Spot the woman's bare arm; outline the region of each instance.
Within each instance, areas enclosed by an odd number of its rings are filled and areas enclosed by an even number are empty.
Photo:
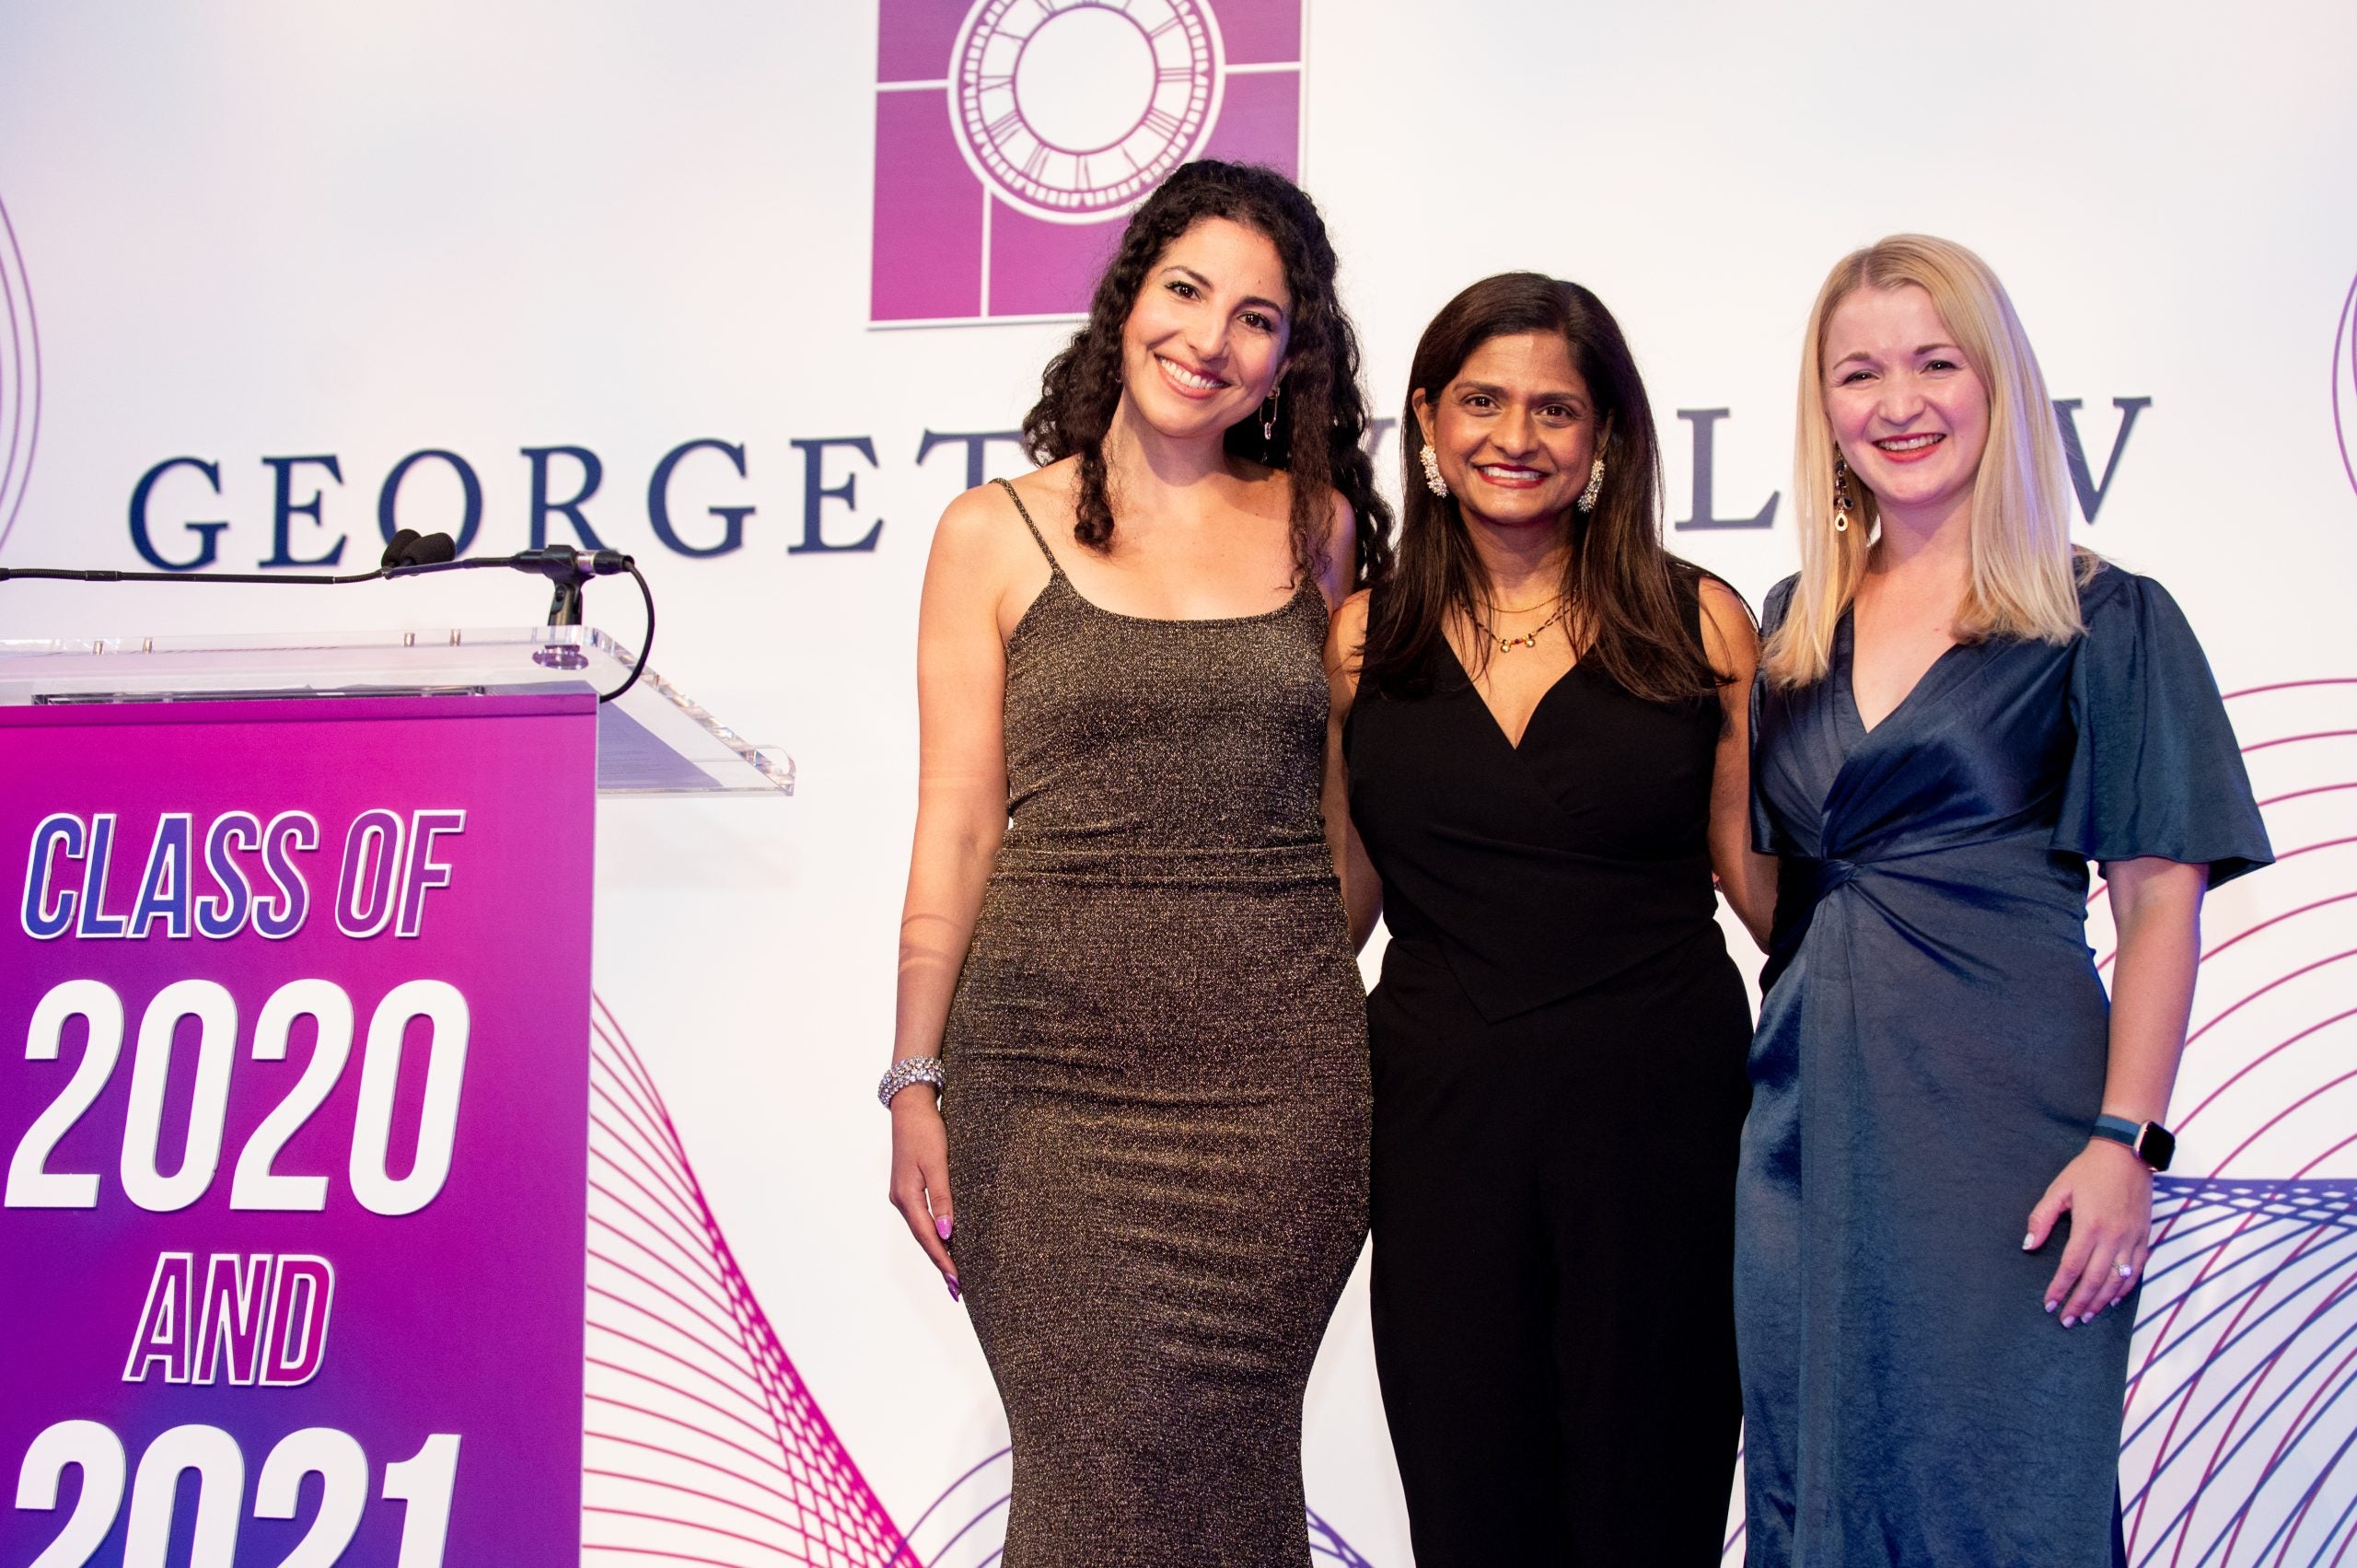
[[[2118,938],[2102,1112],[2139,1122],[2165,1121],[2186,1037],[2200,955],[2200,909],[2207,883],[2207,866],[2141,857],[2104,866]],[[2063,1213],[2072,1214],[2072,1233],[2046,1294],[2047,1311],[2060,1311],[2066,1328],[2125,1299],[2150,1257],[2152,1173],[2131,1150],[2118,1143],[2094,1138],[2056,1178],[2031,1214],[2025,1249],[2040,1248]]]
[[[2118,935],[2104,1112],[2140,1121],[2165,1121],[2189,1023],[2200,954],[2200,915],[2209,868],[2150,857],[2111,863],[2103,867]]]
[[[1713,865],[1722,894],[1761,949],[1766,951],[1776,899],[1776,858],[1752,851],[1750,822],[1749,726],[1750,694],[1759,659],[1759,639],[1749,615],[1737,596],[1724,584],[1706,576],[1700,585],[1705,652],[1715,670],[1733,679],[1719,689],[1724,721],[1714,761],[1708,835]]]
[[[1349,813],[1347,767],[1341,744],[1343,726],[1357,691],[1359,665],[1364,636],[1368,596],[1363,590],[1345,598],[1331,617],[1324,658],[1329,692],[1329,718],[1327,741],[1324,810],[1329,840],[1332,848],[1354,949],[1364,946],[1382,910],[1381,885]]]
[[[917,667],[920,735],[918,812],[900,938],[893,1059],[938,1054],[953,993],[1006,820],[1006,776],[1002,729],[1005,657],[998,622],[1008,574],[1008,521],[1002,494],[987,486],[961,496],[946,510],[935,537],[921,599]],[[946,1246],[953,1222],[943,1125],[931,1086],[912,1084],[892,1100],[894,1150],[890,1200],[955,1292],[956,1271]]]

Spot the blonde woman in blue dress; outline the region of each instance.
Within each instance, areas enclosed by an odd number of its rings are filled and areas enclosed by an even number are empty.
[[[2061,443],[2039,367],[2003,287],[1980,258],[1945,240],[1900,235],[1843,259],[1821,290],[1804,338],[1795,484],[1804,567],[1770,594],[1752,734],[1756,847],[1783,857],[1738,1184],[1737,1303],[1747,1423],[1747,1558],[1750,1568],[1951,1568],[1966,1564],[2077,1568],[2119,1560],[2115,1467],[2135,1292],[2149,1254],[2153,1170],[2167,1161],[2166,1110],[2191,1004],[2203,891],[2271,858],[2221,700],[2192,631],[2160,585],[2073,549]],[[2101,865],[2119,940],[2108,1002],[2083,933],[2090,862]]]

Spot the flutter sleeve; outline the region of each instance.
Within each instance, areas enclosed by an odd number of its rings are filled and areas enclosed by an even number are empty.
[[[2273,861],[2271,849],[2223,701],[2200,644],[2177,604],[2157,582],[2107,565],[2082,597],[2087,628],[2074,657],[2069,695],[2077,740],[2052,845],[2056,851],[2103,863],[2147,856],[2207,865],[2212,888]]]

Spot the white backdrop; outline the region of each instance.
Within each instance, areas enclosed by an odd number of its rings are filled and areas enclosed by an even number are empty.
[[[273,458],[334,456],[339,468],[290,467],[290,554],[374,563],[380,485],[407,453],[454,452],[480,477],[482,552],[529,545],[530,447],[589,448],[604,477],[582,511],[606,543],[639,556],[664,612],[654,666],[750,737],[791,750],[802,783],[791,802],[610,802],[599,830],[598,988],[655,1076],[743,1272],[842,1444],[902,1527],[1004,1437],[967,1325],[883,1202],[886,1124],[869,1095],[888,1054],[896,924],[913,799],[912,626],[932,518],[964,482],[962,446],[914,460],[924,433],[1011,429],[1068,328],[1050,323],[870,327],[879,21],[877,4],[552,3],[168,6],[0,1],[0,276],[10,311],[0,363],[0,564],[141,566],[128,511],[142,475],[174,456],[217,464],[220,494],[185,465],[157,480],[147,510],[153,549],[185,563],[218,519],[216,570],[250,570],[273,553]],[[1594,286],[1628,328],[1663,422],[1670,519],[1754,517],[1788,482],[1792,381],[1808,299],[1840,252],[1902,227],[1963,239],[2003,274],[2101,481],[2122,427],[2115,399],[2145,399],[2084,540],[2176,593],[2229,691],[2284,685],[2234,705],[2258,780],[2281,848],[2325,845],[2213,900],[2212,935],[2258,932],[2206,971],[2200,1019],[2227,1018],[2188,1062],[2183,1169],[2264,1181],[2351,1177],[2350,976],[2328,966],[2357,943],[2349,780],[2357,780],[2357,686],[2284,686],[2357,675],[2347,611],[2357,552],[2352,55],[2357,11],[2334,0],[2221,11],[2185,4],[1987,5],[1958,14],[1867,6],[1314,0],[1300,58],[1300,170],[1331,223],[1378,412],[1396,415],[1415,334],[1450,293],[1491,271],[1532,266]],[[544,603],[528,583],[472,577],[345,589],[0,587],[0,636],[530,623]],[[1363,1276],[1338,1314],[1311,1392],[1307,1454],[1311,1505],[1370,1563],[1411,1561],[1369,1357]],[[2295,1477],[2293,1562],[2325,1561],[2350,1527],[2333,1459],[2357,1423],[2329,1361],[2285,1408],[2316,1427],[2270,1465]],[[1771,528],[1672,531],[1672,544],[1757,598],[1794,560],[1782,507]],[[651,527],[646,486],[664,454],[698,438],[739,447],[687,456],[668,490],[675,536],[693,549],[724,540],[714,507],[750,507],[733,552],[681,554]],[[451,528],[463,499],[449,463],[424,459],[400,493],[402,524]],[[2194,1478],[2151,1506],[2137,1548],[2195,1531]],[[636,605],[610,585],[592,589],[591,621],[634,641]],[[1693,431],[1712,428],[1714,495],[1694,504]],[[2259,1445],[2183,1460],[2221,1474],[2268,1458]],[[2136,1478],[2184,1447],[2164,1422]],[[1234,32],[1269,6],[1210,0]],[[579,488],[575,459],[550,460],[554,498]],[[2199,1363],[2156,1323],[2139,1347]],[[2250,1561],[2271,1521],[2211,1561]]]

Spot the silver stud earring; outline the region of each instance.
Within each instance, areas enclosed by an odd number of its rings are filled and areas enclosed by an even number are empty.
[[[1434,496],[1445,498],[1450,494],[1448,486],[1441,473],[1434,450],[1427,442],[1421,449],[1421,460],[1427,487]]]
[[[1851,474],[1845,459],[1837,447],[1834,468],[1833,505],[1835,509],[1834,527],[1836,532],[1847,532],[1850,527],[1850,514],[1854,505],[1849,487]]]
[[[1264,447],[1273,447],[1275,424],[1282,392],[1282,382],[1273,385],[1261,412]]]
[[[1599,457],[1593,461],[1587,484],[1574,505],[1583,514],[1593,511],[1600,495],[1606,469],[1603,459]]]

